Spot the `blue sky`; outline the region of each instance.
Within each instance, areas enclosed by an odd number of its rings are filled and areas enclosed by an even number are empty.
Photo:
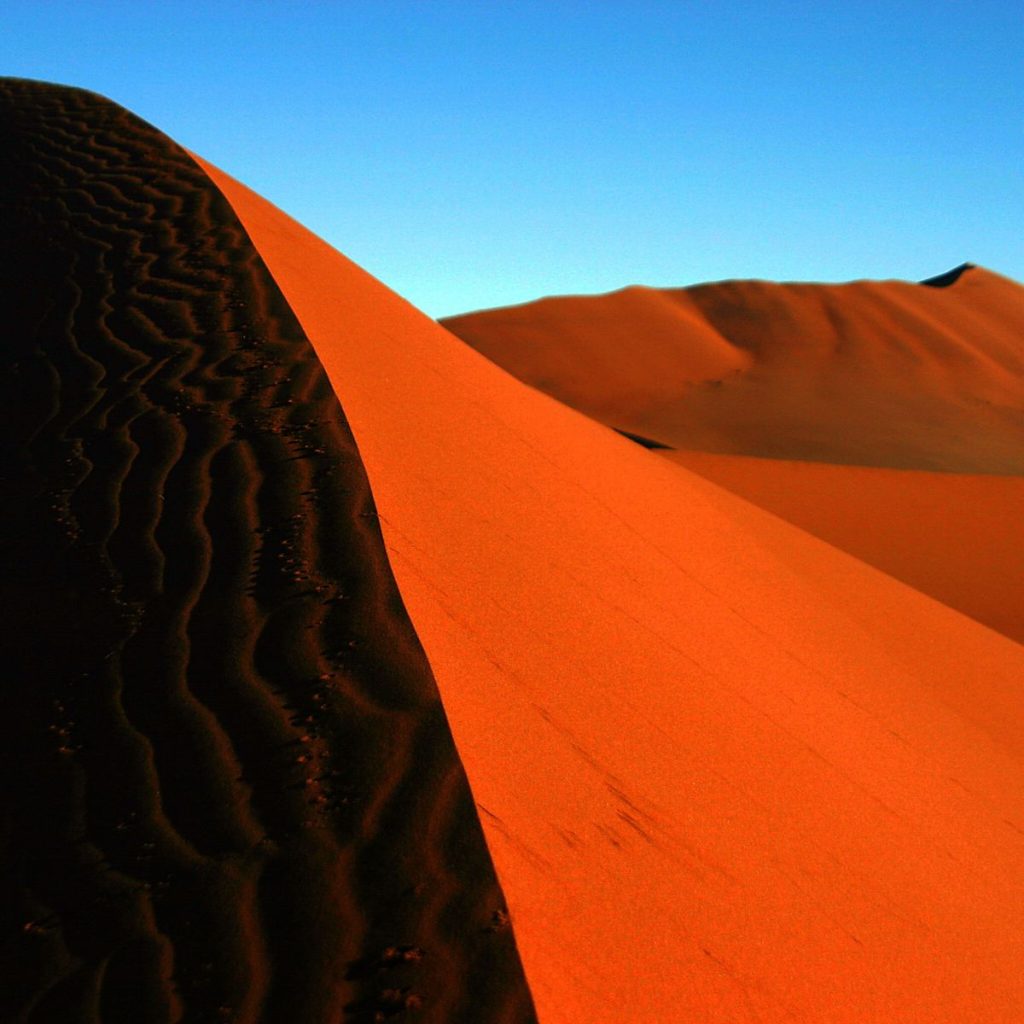
[[[1012,2],[849,3],[611,2],[492,3],[78,2],[6,0],[0,11],[0,73],[82,85],[115,99],[265,195],[434,317],[555,294],[605,291],[632,283],[672,286],[731,277],[815,280],[930,276],[968,259],[1024,281],[1024,3]]]

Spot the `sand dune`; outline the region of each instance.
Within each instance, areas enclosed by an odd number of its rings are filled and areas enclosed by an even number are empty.
[[[1024,644],[1024,544],[1021,540],[1021,525],[1024,521],[1024,477],[925,472],[676,451],[666,453],[667,457],[1013,639]]]
[[[1024,1002],[1024,769],[1024,647],[512,378],[252,192],[110,103],[76,91],[6,80],[0,95],[5,312],[2,573],[4,653],[10,668],[0,740],[3,878],[0,1013],[13,1021],[531,1021],[554,1024],[897,1021],[925,1024],[1012,1021]],[[684,328],[703,332],[680,372],[697,391],[708,374],[748,380],[751,396],[771,367],[753,343],[723,342],[722,313],[699,296],[679,308],[636,291],[614,330],[643,321],[656,338],[629,382],[636,422],[611,424],[642,435]],[[990,468],[1010,450],[1014,358],[1007,336],[980,352],[950,343],[969,369],[944,376],[923,356],[889,398],[919,389],[930,416],[992,388],[991,442],[973,457]],[[922,430],[912,411],[893,423],[898,458],[962,464],[974,448]],[[806,373],[781,360],[799,416],[826,408],[817,383],[843,384],[822,347]],[[602,373],[625,375],[615,337],[601,347]],[[868,430],[848,441],[847,455],[881,450]],[[835,413],[829,447],[857,417]],[[954,295],[974,272],[926,294]]]
[[[237,212],[317,351],[345,409],[369,476],[395,577],[436,676],[504,890],[539,1019],[546,1024],[689,1021],[986,1022],[1013,1018],[1024,1003],[1024,908],[1018,898],[1024,859],[1024,712],[1020,700],[1024,648],[532,390],[482,358],[244,186],[204,163]],[[732,357],[710,342],[693,362],[693,375]],[[910,430],[901,454],[953,458],[943,443],[915,448]],[[1006,351],[995,376],[1010,391],[1013,354]],[[1010,429],[984,458],[1008,458]],[[928,409],[960,392],[946,379]],[[855,443],[862,456],[880,441],[867,434]],[[644,418],[620,426],[645,433]],[[980,374],[995,356],[976,356]]]
[[[1024,287],[983,269],[967,265],[918,285],[892,281],[829,285],[778,285],[755,281],[726,282],[673,291],[633,289],[597,297],[552,299],[445,320],[445,325],[512,374],[853,555],[1019,641],[1024,640],[1024,552],[1017,530],[1024,504]],[[729,372],[717,372],[706,358],[714,337],[744,361]]]
[[[443,325],[517,377],[605,423],[681,449],[823,462],[978,473],[1024,474],[1024,287],[982,268],[970,268],[944,288],[877,280],[833,285],[731,281],[676,290],[630,289],[604,296],[560,298],[446,319]]]
[[[3,79],[0,89],[0,251],[3,297],[0,583],[5,684],[0,729],[0,1018],[5,1022],[321,1022],[398,1020],[527,1021],[535,1019],[490,859],[429,667],[393,582],[362,463],[341,409],[309,342],[227,202],[186,153],[160,133],[104,99],[75,90]]]

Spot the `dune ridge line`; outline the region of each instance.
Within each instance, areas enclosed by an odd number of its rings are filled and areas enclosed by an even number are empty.
[[[367,467],[396,579],[434,670],[509,905],[539,1018],[547,1024],[689,1021],[902,1021],[937,1024],[1012,1018],[1022,1001],[1019,882],[1024,864],[1024,723],[1020,698],[1024,649],[1008,639],[565,407],[489,362],[246,187],[204,162],[241,218],[310,338],[341,398]]]
[[[535,1019],[501,893],[431,672],[391,576],[367,479],[343,412],[312,348],[232,209],[194,161],[164,135],[107,100],[78,90],[7,79],[0,82],[0,239],[7,334],[0,354],[3,418],[1,589],[6,680],[0,740],[3,821],[0,1017],[9,1022],[322,1022],[395,1020],[528,1022]]]

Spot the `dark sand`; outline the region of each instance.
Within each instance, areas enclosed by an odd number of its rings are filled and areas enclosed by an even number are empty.
[[[533,1017],[508,920],[543,1024],[689,1024],[694,1021],[957,1024],[1013,1020],[1023,1002],[1022,646],[693,473],[527,386],[489,362],[239,182],[94,96],[13,83],[7,108],[4,265],[9,323],[5,442],[4,654],[10,666],[3,723],[3,1020],[531,1021]],[[696,302],[634,294],[615,323],[626,338],[653,337],[631,367],[614,336],[597,339],[607,371],[576,375],[596,396],[640,410],[649,395],[674,397],[677,353],[686,386],[725,393],[746,374],[751,416],[735,433],[800,450],[803,424],[828,411],[815,437],[904,461],[911,453],[995,461],[1013,449],[1014,335],[984,316],[989,349],[969,352],[979,288],[1013,317],[1019,287],[972,269],[944,289],[906,285],[915,302],[946,302],[939,333],[957,322],[954,342],[906,347],[869,332],[861,347],[809,346],[752,374],[765,352],[725,339],[726,320]],[[993,429],[989,447],[890,416],[888,449],[872,415],[838,400],[858,351],[871,359],[871,381]],[[776,329],[820,323],[813,288],[767,320]],[[676,448],[659,413],[610,425]],[[777,436],[747,428],[774,410]],[[970,395],[997,403],[978,419]],[[459,758],[482,816],[476,821]]]
[[[0,1019],[6,1022],[343,1021],[521,1022],[535,1019],[502,898],[433,677],[391,575],[363,465],[338,401],[306,337],[231,208],[190,157],[158,131],[104,99],[76,90],[5,79],[0,90],[0,248],[5,328],[0,360],[2,462],[0,593],[5,674],[0,732]]]

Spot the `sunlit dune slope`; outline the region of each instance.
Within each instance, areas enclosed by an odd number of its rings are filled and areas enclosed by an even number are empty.
[[[1024,1002],[1024,908],[1018,894],[1024,863],[1024,712],[1020,698],[1024,648],[520,384],[242,185],[204,164],[229,199],[315,347],[339,396],[364,459],[397,583],[430,661],[481,813],[541,1024],[677,1022],[988,1022],[1013,1019]],[[718,365],[722,349],[709,344],[699,363]]]
[[[1019,474],[1024,460],[1024,287],[983,269],[966,265],[923,284],[866,281],[845,285],[770,284],[758,281],[726,282],[670,291],[633,288],[603,296],[552,299],[452,318],[443,322],[481,352],[519,377],[603,422],[656,445],[662,454],[1015,639],[1024,639],[1024,550],[1016,529],[1022,515],[1022,481],[994,474]],[[705,358],[711,336],[745,361],[729,372],[714,372]],[[671,321],[663,312],[655,325],[654,311],[677,310]]]
[[[622,291],[575,302],[567,311],[565,299],[543,299],[527,306],[498,309],[443,322],[512,374],[601,420],[626,427],[651,408],[659,408],[677,398],[682,387],[720,379],[751,367],[750,355],[724,338],[705,318],[698,306],[684,293],[673,293],[633,286]]]
[[[1024,644],[1024,478],[1015,476],[974,475],[834,465],[673,450],[665,456],[1010,637]]]
[[[1024,286],[975,266],[939,287],[895,281],[865,281],[836,285],[730,281],[675,290],[628,289],[605,296],[560,298],[448,318],[443,325],[516,376],[611,426],[655,439],[673,448],[829,462],[981,473],[1024,473]]]

